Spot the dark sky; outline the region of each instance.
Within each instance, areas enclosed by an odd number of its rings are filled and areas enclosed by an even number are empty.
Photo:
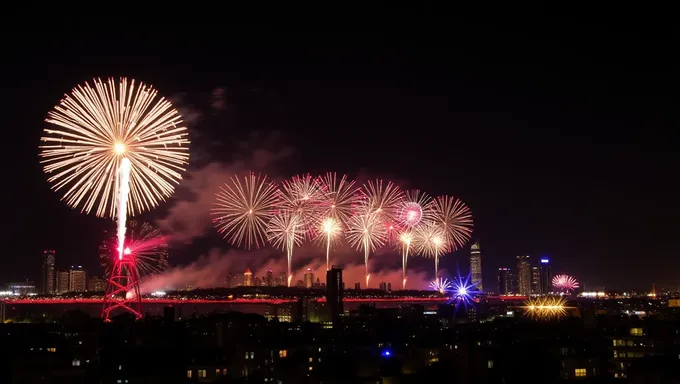
[[[6,216],[0,260],[0,281],[36,277],[43,248],[57,248],[60,268],[73,263],[96,266],[96,246],[109,222],[68,209],[50,189],[38,163],[38,146],[45,115],[71,87],[97,76],[130,76],[154,85],[167,97],[183,93],[182,104],[200,110],[215,88],[225,89],[229,110],[228,118],[204,119],[192,129],[192,150],[215,161],[230,160],[229,150],[211,150],[210,143],[227,144],[247,137],[250,131],[279,131],[297,153],[288,174],[334,170],[355,175],[360,171],[394,176],[433,194],[452,194],[468,202],[475,218],[475,237],[482,241],[486,285],[494,285],[498,266],[513,266],[517,254],[549,255],[554,263],[553,271],[574,274],[591,287],[649,287],[653,284],[679,287],[678,224],[678,62],[675,56],[678,41],[670,28],[642,26],[570,25],[533,27],[493,25],[450,25],[433,18],[432,23],[414,24],[394,22],[358,29],[329,31],[300,28],[299,33],[267,25],[210,27],[190,26],[155,33],[154,29],[117,34],[99,31],[86,33],[73,26],[50,42],[39,36],[8,44],[9,55],[0,62],[4,76],[2,98],[5,138],[3,192]],[[176,251],[175,263],[188,263],[208,246],[200,241]],[[466,250],[446,259],[444,265],[467,267]]]

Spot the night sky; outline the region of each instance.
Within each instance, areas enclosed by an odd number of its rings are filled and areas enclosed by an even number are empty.
[[[97,246],[112,222],[70,209],[52,192],[38,163],[38,145],[47,112],[74,86],[96,77],[129,76],[152,84],[164,95],[174,100],[189,122],[192,156],[189,173],[236,161],[243,152],[275,177],[330,171],[349,173],[352,177],[381,176],[436,195],[452,194],[469,204],[475,219],[474,239],[481,239],[486,286],[495,287],[497,267],[515,267],[515,255],[550,256],[554,272],[572,273],[589,287],[625,288],[680,285],[678,176],[677,40],[671,30],[597,25],[527,27],[492,25],[451,25],[434,21],[426,26],[392,21],[382,27],[334,31],[305,29],[295,32],[272,26],[185,27],[172,30],[111,34],[100,32],[78,34],[75,26],[50,43],[38,36],[10,43],[0,64],[3,73],[4,181],[5,220],[0,261],[0,281],[37,278],[43,248],[56,248],[58,269],[76,263],[97,270]],[[173,245],[170,264],[188,264],[214,247],[228,248],[212,230]],[[175,198],[145,216],[149,220],[162,220],[190,193],[180,188]],[[442,266],[467,272],[469,247],[445,259]],[[413,268],[430,267],[416,261]]]

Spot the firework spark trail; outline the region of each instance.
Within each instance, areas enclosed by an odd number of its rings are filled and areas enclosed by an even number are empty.
[[[399,236],[399,240],[401,245],[402,251],[402,289],[405,290],[406,288],[407,277],[406,277],[408,257],[410,252],[411,244],[413,241],[413,235],[410,231],[406,231]]]
[[[352,217],[348,226],[349,228],[347,235],[348,242],[355,248],[364,252],[364,257],[366,273],[366,286],[368,287],[370,279],[369,266],[369,257],[371,252],[384,245],[387,232],[380,217],[374,212],[370,213],[369,206],[364,206],[363,213]]]
[[[273,246],[286,252],[288,267],[288,285],[289,287],[292,279],[292,260],[294,247],[300,245],[304,240],[305,236],[305,232],[300,223],[299,217],[289,212],[284,212],[273,217],[269,223],[267,233],[268,240]]]
[[[123,158],[121,161],[119,170],[120,174],[118,190],[117,219],[117,232],[119,260],[122,260],[124,254],[125,244],[126,225],[127,213],[127,208],[130,189],[130,180],[131,164],[128,158]]]

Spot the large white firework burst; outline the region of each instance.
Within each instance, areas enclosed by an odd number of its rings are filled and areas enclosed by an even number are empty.
[[[91,85],[86,83],[73,89],[48,115],[46,122],[52,126],[44,130],[45,134],[41,139],[41,161],[54,190],[63,192],[63,198],[70,207],[89,213],[93,210],[97,216],[115,216],[117,201],[117,179],[123,158],[130,160],[130,198],[127,205],[130,216],[151,209],[167,198],[171,196],[189,159],[187,130],[178,111],[152,87],[123,78],[118,81],[111,78],[106,82],[96,78]]]

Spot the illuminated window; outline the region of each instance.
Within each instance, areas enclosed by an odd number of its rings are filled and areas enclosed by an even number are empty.
[[[488,360],[487,365],[488,369],[492,369],[494,367],[494,363],[493,360]]]
[[[191,370],[187,370],[187,378],[191,379],[192,377],[192,372]]]
[[[46,348],[47,352],[56,352],[56,348],[47,348],[47,350]]]
[[[310,356],[308,359],[308,363],[309,361],[311,363],[313,360],[312,356],[311,358]]]
[[[216,369],[216,376],[220,376],[221,375],[221,371],[220,369]]]
[[[579,369],[575,369],[575,377],[585,377],[587,372],[586,369],[581,368]]]
[[[227,375],[227,370],[225,367],[222,371],[222,375],[225,376]]]
[[[72,362],[72,366],[80,366],[81,364],[80,360],[73,360]]]
[[[643,336],[643,329],[641,328],[631,328],[630,331],[631,336]]]
[[[250,359],[254,359],[254,352],[250,352]]]
[[[199,369],[198,372],[198,377],[201,378],[206,378],[207,374],[206,370],[204,369]]]
[[[249,359],[249,353],[247,352],[245,352],[245,359]]]
[[[313,370],[313,367],[309,366],[311,367],[308,367],[308,370],[311,371]]]
[[[287,356],[287,350],[279,350],[279,357],[282,358],[286,358]]]

